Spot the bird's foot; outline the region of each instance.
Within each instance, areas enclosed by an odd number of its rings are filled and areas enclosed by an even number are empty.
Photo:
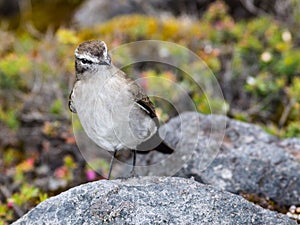
[[[136,173],[134,168],[133,167],[128,178],[134,178],[135,177],[136,178],[140,176]]]

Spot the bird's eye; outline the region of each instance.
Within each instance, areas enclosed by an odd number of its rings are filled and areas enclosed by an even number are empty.
[[[85,59],[80,59],[80,61],[84,64],[92,64],[92,61]]]

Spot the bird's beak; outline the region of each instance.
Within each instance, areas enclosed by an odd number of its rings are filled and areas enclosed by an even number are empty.
[[[103,64],[103,65],[107,65],[110,66],[111,64],[111,59],[109,55],[106,55],[108,56],[104,59]]]
[[[105,59],[105,63],[108,65],[111,65],[111,58],[108,56],[106,60]]]

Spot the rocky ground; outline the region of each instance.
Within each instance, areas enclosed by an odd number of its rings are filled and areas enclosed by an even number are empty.
[[[176,175],[189,178],[193,177],[199,182],[212,185],[220,189],[247,196],[251,199],[260,199],[264,202],[270,202],[270,208],[287,209],[290,205],[300,205],[300,184],[299,139],[292,139],[280,140],[273,136],[268,134],[257,126],[229,119],[226,117],[213,115],[205,116],[195,113],[185,113],[173,119],[162,128],[162,132],[167,132],[166,139],[170,145],[177,149],[175,143],[181,141],[186,143],[198,139],[196,147],[184,145],[176,151],[191,158]],[[161,155],[152,153],[145,158],[141,157],[140,161],[147,161],[143,164],[158,162]],[[189,135],[192,133],[186,131],[192,129],[195,123],[195,120],[199,122],[201,135],[198,137]],[[152,167],[142,167],[141,175],[150,175],[156,172]],[[160,167],[159,169],[161,174],[168,173],[171,167]],[[219,152],[216,153],[212,152],[216,145],[220,146]],[[181,124],[185,124],[186,127],[184,132],[180,133]],[[224,135],[222,143],[217,139]],[[222,122],[226,121],[226,127],[223,126]],[[170,166],[175,165],[172,162]]]
[[[281,140],[265,132],[257,126],[230,119],[224,116],[214,115],[207,116],[196,113],[186,112],[171,120],[161,128],[160,132],[165,138],[167,143],[176,149],[176,153],[171,156],[153,152],[147,155],[139,155],[136,171],[142,177],[131,179],[118,179],[110,181],[104,180],[79,186],[61,194],[42,203],[19,220],[15,224],[40,224],[41,218],[45,221],[51,221],[56,224],[152,224],[186,224],[198,222],[213,224],[296,224],[296,220],[289,219],[284,213],[297,220],[298,215],[296,210],[300,203],[300,180],[299,139],[291,139]],[[123,165],[115,166],[114,177],[129,176],[121,171],[127,171],[130,160]],[[162,178],[172,175],[182,178]],[[293,212],[287,211],[294,208]],[[153,175],[162,177],[152,177]]]
[[[264,209],[249,202],[239,196],[218,189],[211,186],[200,184],[192,179],[176,178],[143,177],[121,180],[116,180],[110,181],[104,180],[90,183],[73,188],[55,197],[53,197],[43,202],[19,220],[12,224],[120,224],[270,224],[296,224],[296,222],[283,215]]]

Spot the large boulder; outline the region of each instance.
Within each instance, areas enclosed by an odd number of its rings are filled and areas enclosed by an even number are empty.
[[[137,0],[116,0],[112,1],[100,0],[86,0],[78,9],[75,13],[73,19],[74,24],[80,27],[88,27],[96,25],[104,22],[116,16],[132,14],[141,14],[164,18],[163,17],[167,16],[173,16],[188,15],[195,17],[202,15],[204,11],[209,5],[216,0],[186,0],[182,1],[164,0],[165,1],[157,0],[149,0],[145,1]]]
[[[103,180],[82,185],[71,189],[55,197],[53,197],[39,204],[39,205],[13,224],[15,225],[28,224],[32,225],[37,224],[60,224],[64,225],[71,224],[154,224],[251,224],[261,224],[296,224],[296,222],[283,215],[262,208],[247,201],[239,196],[231,194],[225,191],[221,191],[211,186],[201,184],[191,179],[177,178],[141,177],[122,180]]]
[[[192,18],[201,18],[204,14],[206,10],[212,3],[216,2],[216,0],[182,0],[178,1],[170,0],[149,0],[145,1],[139,0],[116,0],[112,1],[100,0],[87,0],[78,8],[73,17],[73,22],[80,27],[90,27],[104,22],[116,16],[130,14],[143,14],[163,18],[167,16],[188,16]],[[287,0],[283,1],[271,0],[249,1],[245,3],[239,0],[224,0],[231,16],[236,19],[242,19],[254,17],[264,14],[270,14],[281,20],[288,21],[294,21],[294,17],[293,10],[297,4],[294,0]]]
[[[300,162],[295,153],[293,155],[291,149],[296,148],[299,141],[293,139],[289,141],[280,140],[264,131],[258,126],[230,119],[224,116],[216,115],[210,115],[206,116],[201,114],[189,112],[181,115],[171,120],[161,128],[161,132],[165,137],[167,143],[176,149],[176,154],[168,159],[163,155],[156,152],[152,152],[145,156],[143,155],[139,156],[137,161],[143,165],[138,170],[139,174],[144,175],[170,175],[169,173],[172,168],[178,168],[176,160],[184,155],[187,159],[175,176],[180,176],[188,178],[193,177],[198,181],[225,190],[238,194],[250,194],[267,200],[281,208],[286,208],[292,205],[300,205]],[[197,141],[196,145],[188,144]],[[183,145],[177,146],[180,141]],[[168,161],[172,162],[165,166]]]

